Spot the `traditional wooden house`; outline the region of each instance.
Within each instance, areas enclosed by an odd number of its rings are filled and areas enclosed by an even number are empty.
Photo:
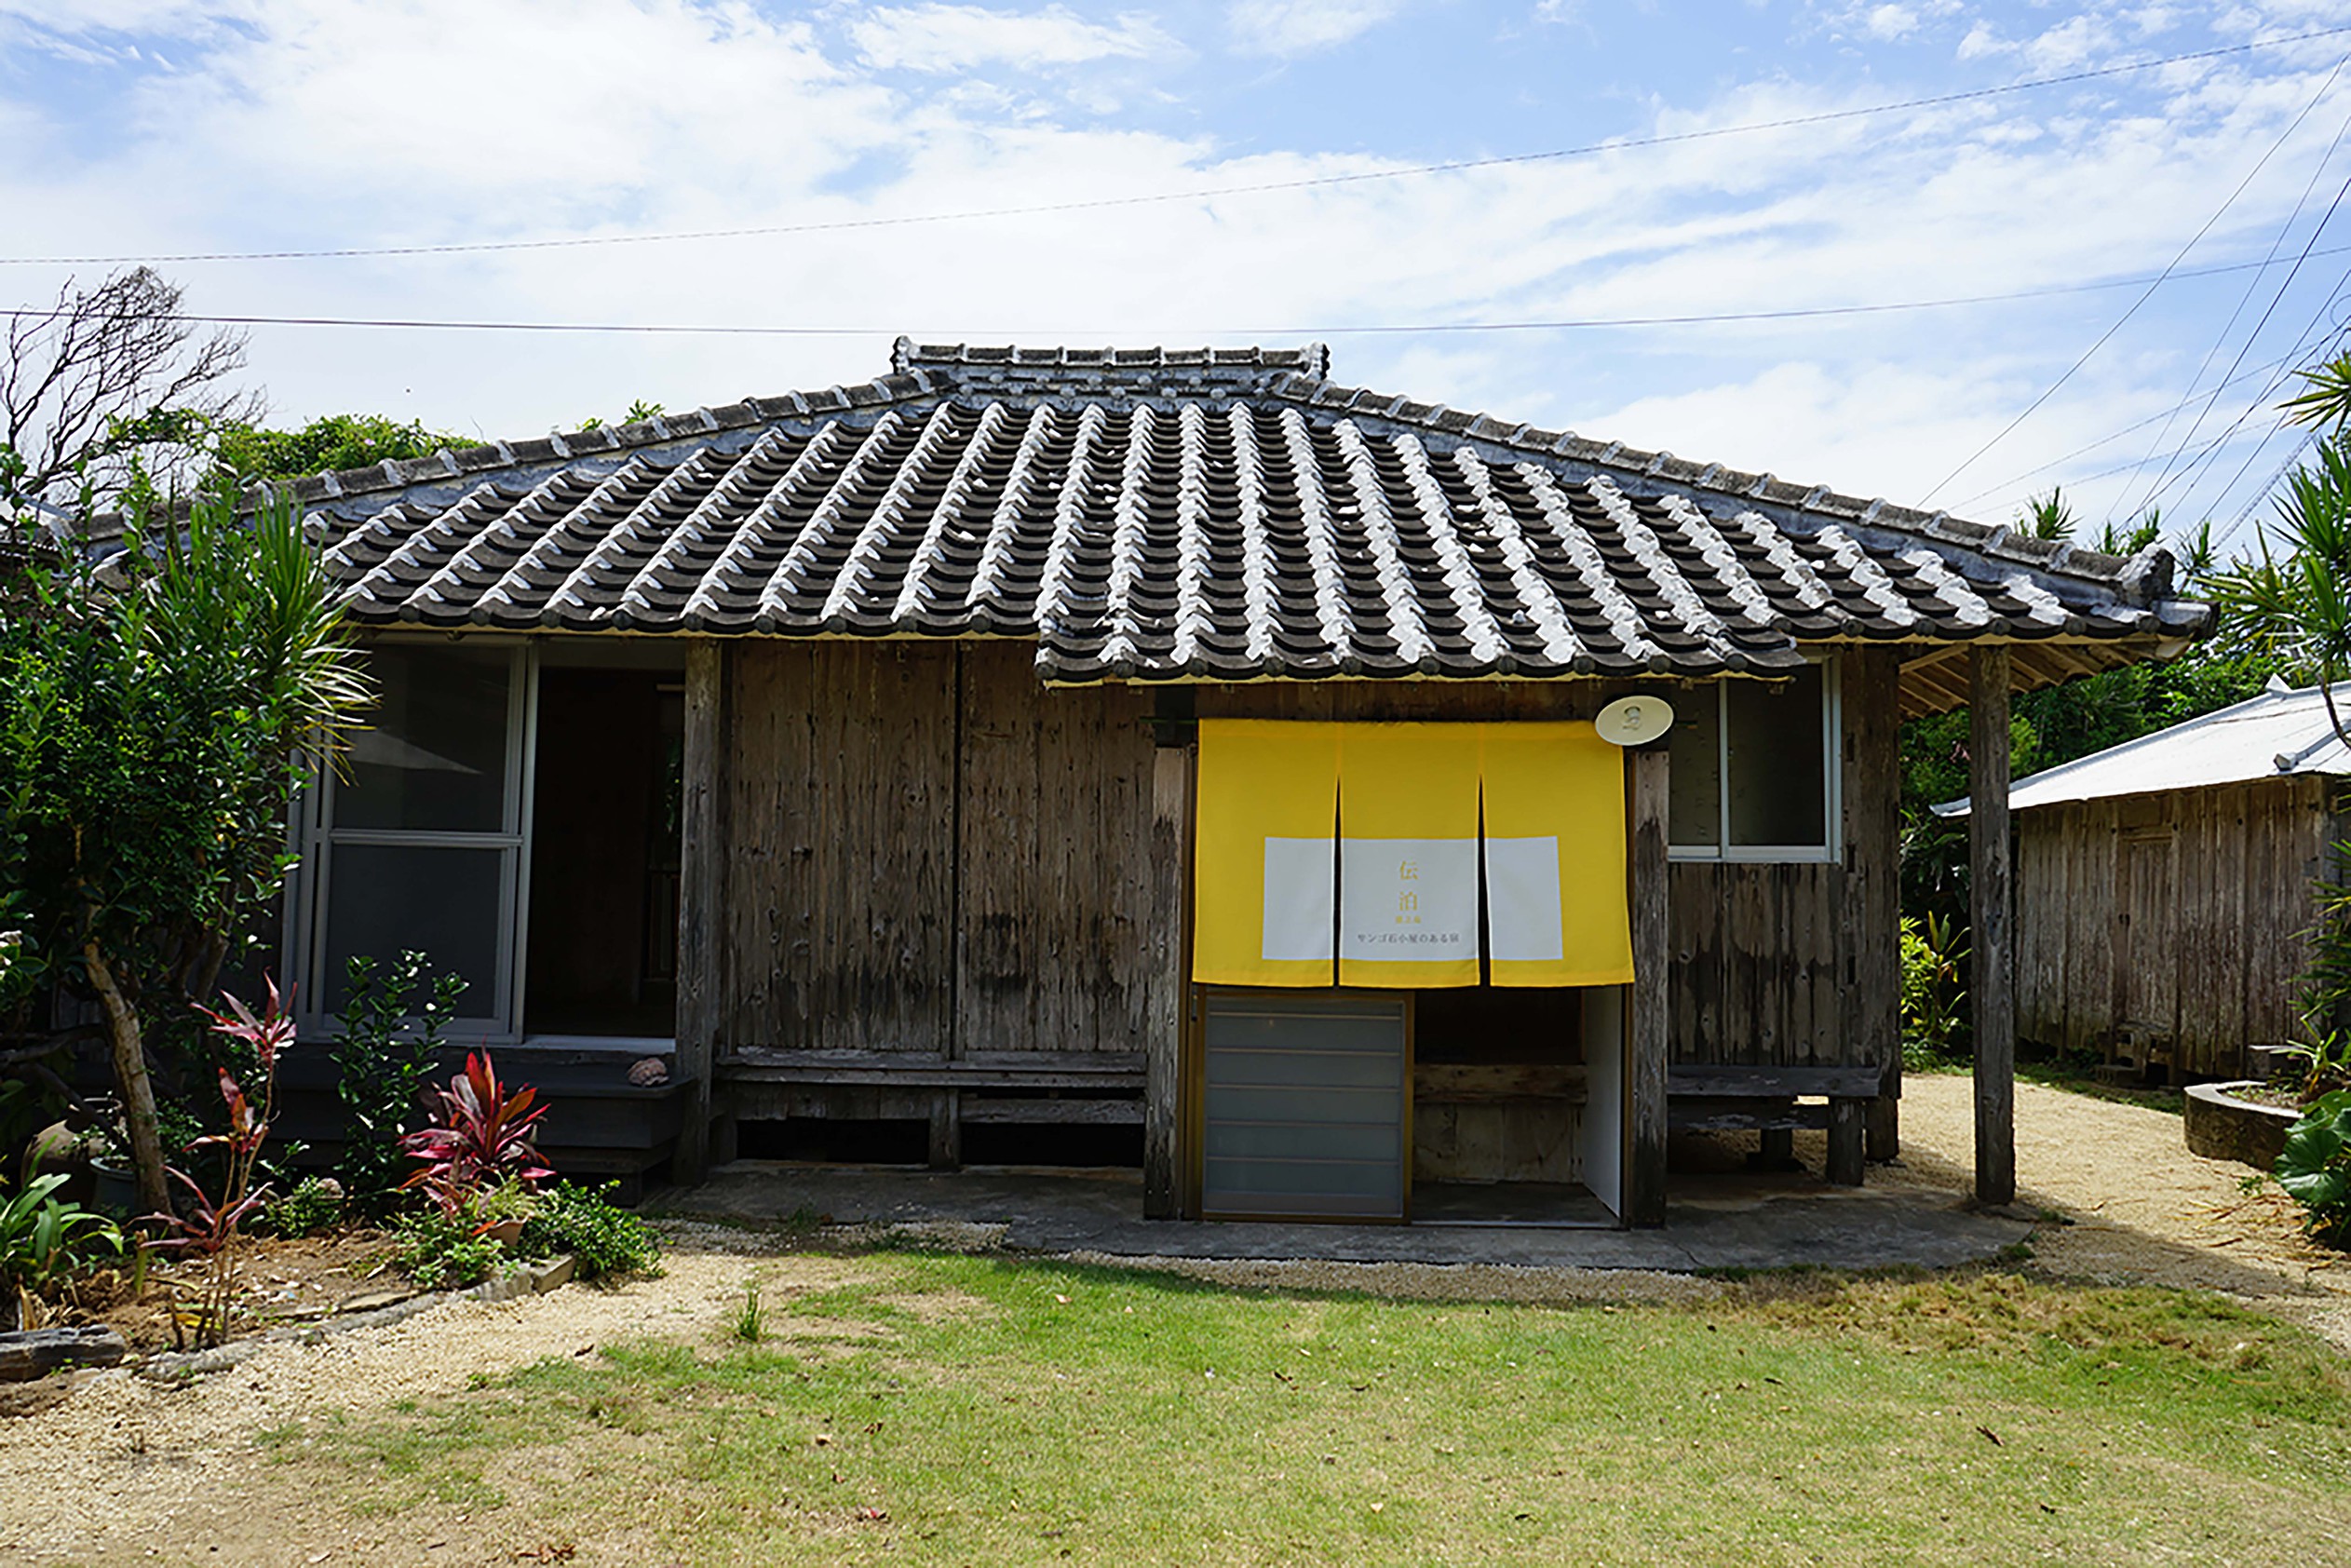
[[[2244,1077],[2253,1068],[2248,1051],[2295,1037],[2297,983],[2310,958],[2306,935],[2317,920],[2316,885],[2332,871],[2333,847],[2349,836],[2342,780],[2351,774],[2351,753],[2336,734],[2321,691],[2273,685],[2254,698],[2017,781],[2008,796],[2017,825],[2017,1003],[2020,1037],[2054,1048],[2100,1052],[2110,1061],[2182,1080]],[[2351,714],[2351,687],[2337,687],[2336,702]],[[1965,801],[1938,810],[1964,813]]]
[[[1324,351],[921,348],[902,341],[880,380],[304,480],[295,492],[370,645],[386,700],[350,772],[309,799],[284,956],[322,1027],[346,955],[419,946],[470,977],[466,1027],[507,1050],[566,1051],[569,1063],[673,1051],[676,1082],[638,1153],[686,1179],[778,1126],[914,1124],[939,1166],[1091,1128],[1132,1140],[1149,1214],[1407,1216],[1460,1203],[1459,1183],[1601,1223],[1661,1220],[1668,1127],[1830,1128],[1831,1175],[1861,1180],[1865,1125],[1890,1153],[1898,1089],[1896,879],[1897,722],[1968,698],[1994,725],[1978,764],[2004,786],[2006,693],[2178,649],[2206,625],[2159,551],[2125,561],[1920,511],[1333,385]],[[1628,695],[1672,709],[1667,739],[1620,751],[1595,726],[1604,704]],[[2003,1197],[2005,1128],[1989,1115],[1983,1185]],[[1990,1082],[2004,1081],[1997,1017],[1983,1024]],[[1983,839],[1994,889],[2006,827]]]

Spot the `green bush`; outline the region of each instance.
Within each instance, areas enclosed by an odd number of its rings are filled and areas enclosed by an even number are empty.
[[[659,1240],[646,1222],[612,1203],[608,1195],[618,1183],[608,1183],[601,1191],[562,1183],[536,1195],[536,1206],[522,1233],[519,1248],[526,1257],[544,1257],[567,1251],[575,1257],[579,1277],[589,1279],[659,1275]]]
[[[350,958],[340,1028],[332,1048],[345,1124],[345,1140],[337,1169],[350,1204],[361,1213],[383,1214],[399,1203],[398,1189],[414,1167],[402,1147],[406,1135],[427,1119],[419,1096],[436,1068],[440,1037],[466,984],[453,972],[426,982],[427,956],[409,950],[385,965],[360,954]]]
[[[303,1179],[284,1196],[270,1203],[263,1213],[266,1231],[279,1237],[295,1238],[310,1236],[341,1221],[345,1206],[344,1190],[340,1183],[330,1177],[313,1176]]]
[[[1965,1024],[1963,1012],[1966,994],[1959,982],[1961,962],[1967,956],[1948,919],[1930,913],[1923,919],[1905,917],[1900,922],[1900,1019],[1904,1066],[1917,1071],[1946,1063],[1955,1056]]]
[[[480,1222],[466,1212],[452,1215],[436,1209],[403,1217],[397,1224],[394,1261],[416,1284],[427,1291],[458,1288],[478,1284],[503,1271],[506,1261],[505,1252],[495,1241],[476,1234]]]
[[[2300,1120],[2290,1129],[2283,1151],[2273,1168],[2282,1188],[2304,1207],[2305,1229],[2317,1239],[2335,1246],[2351,1246],[2351,1088],[2329,1093],[2306,1106]]]

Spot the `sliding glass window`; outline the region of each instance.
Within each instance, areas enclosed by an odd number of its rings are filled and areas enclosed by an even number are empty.
[[[1680,860],[1806,861],[1835,858],[1837,848],[1839,709],[1835,664],[1826,661],[1804,665],[1788,679],[1727,679],[1671,696],[1676,719],[1670,734],[1669,855]]]
[[[324,1030],[345,1002],[347,961],[361,953],[385,962],[411,949],[427,953],[433,973],[454,971],[468,982],[457,1008],[456,1032],[492,1037],[515,1034],[518,915],[525,839],[528,711],[533,688],[525,646],[387,642],[371,648],[370,666],[383,696],[351,747],[344,775],[308,793],[307,852],[293,896],[304,1030]]]

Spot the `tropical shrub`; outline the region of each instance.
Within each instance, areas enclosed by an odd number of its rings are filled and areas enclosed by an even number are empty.
[[[659,1274],[660,1243],[656,1235],[642,1218],[612,1203],[609,1195],[618,1183],[608,1183],[601,1190],[561,1182],[537,1195],[534,1210],[525,1225],[519,1246],[523,1255],[535,1258],[569,1252],[575,1258],[578,1276],[586,1280]]]
[[[1960,984],[1961,965],[1968,953],[1959,943],[1950,920],[1931,912],[1923,918],[1904,917],[1900,923],[1900,1019],[1905,1065],[1916,1069],[1948,1061],[1952,1056],[1965,1023],[1963,1011],[1966,994]]]
[[[224,996],[227,1013],[201,1009],[215,1033],[251,1055],[257,1065],[258,1101],[249,1094],[229,1069],[219,1070],[219,1088],[227,1115],[227,1131],[193,1139],[187,1149],[216,1148],[223,1156],[223,1175],[212,1192],[177,1166],[167,1172],[188,1195],[184,1210],[165,1209],[143,1218],[160,1232],[149,1248],[204,1259],[208,1267],[192,1313],[173,1315],[175,1338],[183,1326],[193,1328],[199,1345],[218,1345],[229,1332],[236,1273],[236,1257],[242,1224],[266,1209],[269,1184],[253,1183],[273,1116],[278,1056],[294,1041],[295,1026],[273,980],[263,1011],[258,1017],[236,996]]]
[[[497,1079],[489,1053],[468,1053],[465,1071],[438,1094],[441,1106],[438,1122],[403,1139],[403,1147],[410,1156],[425,1163],[401,1186],[422,1189],[446,1215],[457,1216],[488,1187],[511,1182],[527,1189],[555,1173],[543,1163],[531,1134],[547,1108],[534,1103],[537,1091],[527,1086],[510,1089]]]
[[[331,1047],[347,1134],[335,1168],[348,1202],[362,1214],[386,1211],[411,1169],[403,1142],[423,1119],[422,1095],[436,1065],[442,1034],[467,982],[454,973],[441,975],[410,1013],[427,966],[426,953],[411,951],[385,965],[358,954],[350,958],[340,1030]]]
[[[14,1328],[23,1318],[23,1304],[30,1295],[73,1275],[82,1273],[122,1254],[122,1234],[109,1220],[53,1196],[68,1178],[60,1173],[35,1178],[0,1206],[0,1329]]]
[[[2335,1246],[2351,1246],[2351,1088],[2327,1094],[2305,1107],[2301,1119],[2290,1129],[2283,1151],[2272,1169],[2282,1188],[2304,1208],[2305,1229],[2316,1238]]]
[[[289,863],[284,817],[292,791],[335,756],[370,692],[339,602],[289,498],[242,516],[234,493],[207,495],[183,516],[135,513],[125,521],[125,550],[104,562],[27,550],[0,580],[0,885],[14,894],[6,924],[20,936],[8,966],[7,994],[19,995],[28,976],[74,986],[101,1004],[142,1203],[157,1211],[170,1205],[150,1053],[154,1034],[181,1025],[276,895]]]

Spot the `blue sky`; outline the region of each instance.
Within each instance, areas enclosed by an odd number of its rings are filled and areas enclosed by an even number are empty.
[[[1339,380],[2001,521],[2030,493],[2061,480],[2091,524],[2158,499],[2172,521],[2237,519],[2293,449],[2270,411],[2285,364],[2332,340],[2351,251],[2351,212],[2329,211],[2351,172],[2351,33],[1952,104],[1555,160],[1136,206],[743,238],[404,257],[167,263],[196,309],[222,313],[843,328],[834,337],[570,337],[264,327],[253,330],[249,372],[280,419],[377,410],[484,437],[528,435],[651,398],[675,409],[877,374],[892,334],[1037,342],[1286,342],[1327,332]],[[0,0],[1,257],[170,253],[597,237],[948,213],[1356,174],[1744,125],[1975,89],[2351,24],[2351,5],[2280,0],[2219,6],[1809,0],[1606,6],[1584,0],[1252,0],[1161,5],[755,4],[743,0],[408,0],[358,7],[272,0]],[[1847,316],[1600,329],[1364,334],[1342,331],[1837,307],[2062,289],[2040,298]],[[2014,431],[2002,431],[2108,330],[2208,222],[2182,270],[2305,262],[2171,279]],[[6,304],[42,301],[72,268],[4,265]]]

